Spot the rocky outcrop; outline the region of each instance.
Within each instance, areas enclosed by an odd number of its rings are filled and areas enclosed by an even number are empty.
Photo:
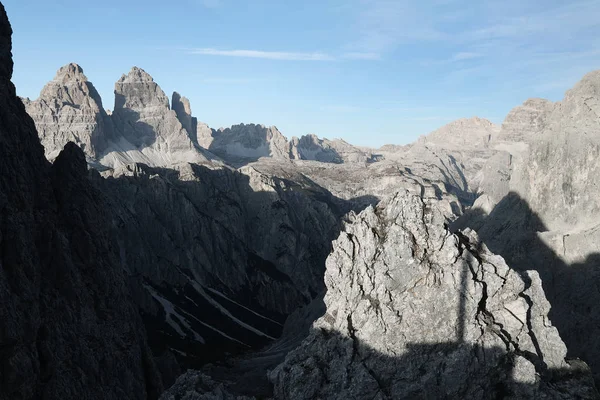
[[[499,127],[494,124],[490,121],[479,117],[474,117],[469,119],[460,119],[452,122],[420,138],[417,143],[425,144],[451,150],[463,150],[467,149],[476,150],[487,147],[492,139],[499,131]]]
[[[527,157],[530,143],[535,143],[538,139],[545,126],[545,114],[551,110],[553,106],[551,102],[541,99],[529,99],[523,105],[513,108],[506,117],[498,134],[493,137],[490,145],[496,153],[489,157],[478,175],[478,192],[484,195],[474,207],[480,207],[484,201],[492,206],[501,201],[510,191],[513,171],[522,169],[521,165]],[[491,210],[488,205],[487,212]]]
[[[371,155],[340,139],[332,140],[318,138],[316,135],[305,135],[299,138],[293,137],[290,143],[290,156],[293,159],[312,160],[329,163],[365,163],[373,161]]]
[[[170,166],[184,162],[205,163],[211,158],[210,154],[197,147],[190,135],[182,125],[175,111],[170,109],[168,98],[149,74],[140,68],[134,67],[127,75],[123,75],[115,84],[115,107],[111,117],[120,139],[112,144],[100,161],[102,164],[112,166],[128,164],[134,162],[141,162],[153,166]]]
[[[600,206],[595,188],[600,185],[600,167],[596,161],[600,152],[600,70],[587,74],[573,89],[567,92],[564,99],[553,107],[539,124],[543,127],[540,134],[530,143],[530,150],[523,169],[513,179],[511,188],[521,195],[541,217],[550,230],[568,227],[589,228],[600,222],[598,218]]]
[[[192,116],[192,112],[191,107],[189,100],[185,97],[181,97],[180,93],[174,92],[172,96],[172,108],[176,113],[177,117],[185,130],[186,130],[192,142],[197,143],[197,130],[198,122],[196,118]]]
[[[240,159],[250,159],[255,160],[261,157],[270,157],[278,159],[289,159],[289,145],[287,140],[275,126],[267,127],[263,125],[249,124],[240,124],[224,129],[222,128],[212,132],[212,140],[209,147],[210,151],[224,158],[234,161]]]
[[[101,98],[92,83],[88,81],[81,67],[76,64],[69,64],[59,69],[53,81],[49,82],[42,90],[38,99],[32,101],[28,99],[23,99],[28,113],[35,121],[37,130],[47,158],[53,161],[68,141],[72,141],[78,144],[91,159],[98,157],[107,148],[108,142],[113,136],[112,122],[103,108]]]
[[[136,310],[130,301],[111,225],[105,217],[109,211],[103,195],[91,185],[86,177],[87,169],[85,156],[74,143],[67,144],[52,166],[46,160],[36,132],[34,123],[17,97],[12,83],[11,30],[4,8],[0,5],[0,321],[0,399],[150,399],[158,397],[163,388],[146,341],[144,329]],[[77,112],[78,95],[73,91],[70,105],[65,105],[63,111],[70,110],[71,121],[94,121]],[[89,89],[80,75],[77,87],[84,92]],[[95,105],[84,103],[80,105],[91,110]],[[68,73],[80,74],[74,66]]]
[[[472,231],[451,235],[444,228],[448,205],[431,198],[400,192],[383,202],[376,208],[369,208],[354,217],[334,243],[334,250],[328,259],[325,279],[328,290],[325,299],[327,313],[315,322],[311,335],[271,373],[275,398],[311,399],[316,398],[348,399],[451,398],[599,398],[588,369],[582,362],[565,360],[567,349],[547,316],[550,306],[544,295],[538,273],[532,272],[522,275],[508,267],[501,257],[491,254]]]
[[[544,99],[533,98],[526,101],[520,106],[513,108],[506,117],[502,124],[500,132],[492,139],[496,142],[508,141],[513,142],[528,142],[544,129],[544,113],[552,109],[553,103]]]
[[[507,259],[511,267],[523,271],[536,270],[542,278],[546,294],[552,305],[551,317],[568,347],[570,356],[580,357],[590,365],[596,377],[596,382],[600,382],[600,346],[595,338],[599,335],[600,315],[595,306],[600,300],[597,289],[600,246],[600,221],[598,214],[600,203],[596,195],[599,182],[597,157],[600,151],[600,126],[598,118],[600,111],[600,72],[596,71],[587,75],[572,89],[568,91],[562,101],[554,104],[538,100],[529,101],[509,114],[507,123],[508,135],[521,131],[525,141],[523,150],[511,151],[512,163],[506,175],[508,181],[498,193],[484,194],[475,203],[474,208],[456,223],[456,227],[468,226],[477,230],[480,236],[492,250]]]

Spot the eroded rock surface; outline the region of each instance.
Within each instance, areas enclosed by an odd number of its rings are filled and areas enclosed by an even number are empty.
[[[325,299],[327,311],[314,325],[312,334],[271,373],[276,398],[310,399],[315,398],[351,399],[430,398],[598,398],[589,371],[576,361],[571,364],[565,360],[567,349],[547,316],[550,306],[543,293],[539,276],[534,272],[523,275],[509,268],[501,257],[491,254],[472,231],[452,236],[444,227],[446,221],[443,203],[401,191],[375,208],[369,208],[353,218],[334,243],[334,250],[328,259],[325,278],[328,289]]]
[[[600,345],[596,339],[599,332],[600,314],[595,306],[600,300],[597,289],[600,267],[599,257],[600,221],[598,214],[600,204],[596,195],[598,184],[598,164],[596,160],[600,150],[599,100],[600,72],[596,71],[587,75],[556,104],[532,99],[508,114],[506,126],[508,136],[520,131],[524,141],[524,148],[510,152],[512,160],[511,167],[503,172],[507,179],[501,190],[483,196],[475,202],[474,208],[456,223],[456,227],[468,226],[477,230],[480,236],[493,251],[503,256],[513,268],[523,271],[532,270],[539,271],[545,292],[552,305],[550,316],[568,347],[570,356],[580,357],[590,365],[598,382],[600,378],[600,366],[597,361],[600,355]]]
[[[28,113],[35,121],[37,130],[47,158],[53,160],[69,141],[77,143],[92,159],[101,155],[108,145],[108,141],[113,137],[113,128],[112,123],[103,107],[101,98],[92,83],[88,81],[81,67],[76,64],[69,64],[59,69],[54,79],[43,88],[38,99],[32,101],[28,99],[23,99]]]

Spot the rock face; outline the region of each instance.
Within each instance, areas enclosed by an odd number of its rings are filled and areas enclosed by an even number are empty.
[[[600,220],[597,215],[600,205],[597,194],[599,169],[596,160],[600,150],[600,126],[598,118],[600,111],[600,71],[587,74],[573,89],[569,90],[562,101],[554,104],[538,100],[530,100],[509,114],[500,137],[520,132],[525,141],[523,149],[510,151],[512,163],[505,173],[506,179],[501,190],[483,196],[475,202],[474,208],[455,224],[457,227],[468,226],[477,230],[490,249],[506,258],[513,268],[524,271],[533,270],[538,271],[543,281],[545,292],[552,306],[550,316],[568,347],[570,356],[580,357],[590,365],[596,377],[596,382],[600,382],[600,345],[595,338],[599,335],[600,315],[595,306],[600,300],[597,289],[600,246]]]
[[[503,259],[490,253],[471,230],[454,236],[444,229],[448,204],[401,191],[374,208],[369,208],[353,218],[334,243],[334,250],[328,259],[325,279],[328,290],[325,299],[327,313],[317,320],[309,337],[271,373],[276,398],[312,399],[317,398],[347,399],[452,398],[598,398],[588,370],[577,362],[568,363],[565,359],[567,349],[547,317],[550,306],[543,293],[539,276],[533,272],[521,276],[506,265]]]
[[[37,130],[47,158],[53,161],[68,141],[76,142],[91,159],[98,157],[106,148],[113,135],[112,122],[104,110],[100,96],[93,85],[84,74],[82,68],[76,64],[69,64],[59,69],[53,81],[49,82],[42,90],[38,99],[34,101],[27,99],[23,100],[28,113],[35,120]]]
[[[420,138],[417,143],[427,144],[431,146],[441,147],[446,149],[459,150],[471,149],[476,150],[488,147],[491,140],[499,132],[500,128],[488,120],[476,117],[468,119],[460,119],[450,123],[427,135]]]
[[[537,134],[543,130],[544,126],[544,113],[552,108],[553,103],[547,100],[534,98],[526,101],[520,106],[514,108],[509,113],[502,124],[500,133],[494,137],[494,141],[527,142]]]
[[[543,127],[540,134],[531,142],[528,157],[522,173],[515,177],[512,188],[528,201],[530,205],[542,218],[550,230],[568,227],[589,228],[600,222],[598,215],[600,204],[594,189],[600,182],[600,167],[597,162],[600,149],[600,70],[587,74],[573,89],[567,92],[564,99],[553,107],[539,124]]]
[[[203,163],[208,161],[202,151],[198,149],[190,135],[182,125],[175,111],[169,109],[169,100],[150,75],[140,68],[134,67],[128,74],[121,77],[115,85],[115,106],[111,118],[120,137],[107,151],[100,161],[102,164],[111,166],[127,164],[133,162],[142,162],[155,166],[171,166],[183,162]]]
[[[175,111],[178,118],[183,127],[187,132],[192,142],[197,143],[197,128],[198,122],[196,118],[192,117],[192,113],[191,106],[189,100],[185,97],[181,97],[180,93],[174,92],[172,96],[172,107],[173,111]]]
[[[12,83],[11,30],[4,8],[0,5],[0,269],[0,382],[0,399],[138,399],[157,398],[163,388],[146,341],[144,329],[129,296],[111,226],[104,217],[108,211],[104,196],[93,187],[86,177],[87,169],[85,156],[74,143],[67,144],[52,166],[46,161],[34,124],[16,94]],[[100,122],[76,112],[77,94],[71,92],[72,105],[64,105],[73,121]],[[80,89],[84,92],[89,89],[80,75]],[[66,73],[80,74],[76,67]],[[82,104],[90,110],[96,105]],[[96,144],[91,135],[89,143]]]
[[[294,159],[311,160],[329,163],[364,163],[372,161],[371,154],[368,154],[340,139],[335,140],[319,139],[316,135],[303,135],[300,139],[293,137],[290,143],[290,156]]]
[[[489,145],[498,134],[500,128],[488,120],[476,117],[468,119],[461,119],[453,122],[419,139],[408,152],[417,154],[413,155],[427,160],[427,152],[420,149],[424,147],[435,154],[447,152],[448,156],[461,172],[464,181],[469,192],[477,192],[479,188],[481,179],[480,172],[488,159],[497,152]]]
[[[34,120],[48,159],[53,160],[67,142],[73,141],[83,149],[89,164],[99,169],[112,168],[137,162],[142,162],[151,166],[167,167],[186,162],[209,164],[213,161],[218,161],[215,156],[198,145],[196,119],[191,116],[190,102],[174,93],[174,108],[170,110],[168,98],[148,73],[135,67],[115,84],[115,109],[110,114],[104,110],[100,96],[77,64],[69,64],[59,70],[54,80],[46,85],[37,100],[22,99],[27,111]]]
[[[490,145],[496,152],[487,160],[479,174],[479,180],[478,191],[485,195],[484,199],[492,204],[496,204],[511,191],[510,183],[514,170],[521,170],[525,159],[528,155],[529,143],[535,143],[539,138],[545,126],[545,114],[551,110],[553,106],[551,102],[541,99],[529,99],[522,105],[511,110],[503,122],[500,132],[494,136]]]
[[[339,231],[339,219],[346,210],[346,203],[310,181],[293,182],[260,173],[251,167],[242,168],[238,173],[227,168],[213,169],[188,163],[177,169],[157,169],[138,164],[105,172],[106,180],[97,175],[95,181],[99,188],[112,199],[113,224],[118,228],[119,252],[130,277],[134,300],[142,312],[155,351],[158,355],[168,347],[187,366],[213,360],[228,352],[259,348],[280,336],[286,316],[308,302],[324,288],[322,279],[325,260],[331,249],[331,242]]]
[[[224,129],[220,129],[212,132],[212,141],[209,150],[222,157],[253,159],[257,159],[261,157],[270,157],[280,159],[289,159],[289,145],[287,139],[278,131],[276,127],[267,127],[263,125],[249,124],[241,124]]]

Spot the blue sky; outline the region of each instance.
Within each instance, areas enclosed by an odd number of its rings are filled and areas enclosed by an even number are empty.
[[[500,123],[509,110],[530,97],[543,97],[556,101],[587,72],[600,68],[600,0],[530,0],[479,1],[453,0],[322,0],[318,1],[256,0],[252,1],[230,0],[102,0],[3,0],[13,27],[14,79],[19,95],[35,98],[61,65],[76,61],[103,97],[104,107],[112,110],[114,82],[135,65],[147,70],[169,96],[175,90],[190,99],[195,116],[215,128],[243,122],[275,125],[288,137],[311,133],[330,138],[340,137],[355,144],[377,146],[387,143],[405,144],[454,119],[476,115]]]

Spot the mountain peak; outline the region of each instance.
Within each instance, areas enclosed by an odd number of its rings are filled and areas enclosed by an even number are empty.
[[[55,81],[66,82],[64,81],[76,80],[87,81],[87,77],[85,75],[82,67],[75,63],[70,63],[61,67],[57,72],[54,79]]]
[[[119,81],[119,82],[124,83],[152,82],[155,82],[151,75],[144,70],[134,65],[127,75],[123,74]]]
[[[572,89],[568,90],[566,94],[565,99],[572,97],[595,96],[600,96],[600,70],[596,70],[586,74]]]

